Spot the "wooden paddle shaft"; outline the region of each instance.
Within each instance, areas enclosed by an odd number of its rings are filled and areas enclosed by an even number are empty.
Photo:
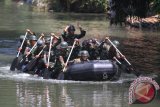
[[[122,57],[123,55],[117,48],[111,41],[109,38],[107,38],[108,40],[117,51]],[[125,58],[127,57],[124,58],[126,62],[130,65],[132,64]]]
[[[45,44],[43,48],[39,53],[38,56],[40,56],[46,46]]]
[[[20,48],[22,48],[25,40],[28,33],[27,31],[25,34],[25,36],[21,44]],[[18,58],[21,50],[19,50],[17,56]]]
[[[50,44],[49,48],[48,59],[48,65],[49,65],[50,56],[52,44],[53,37],[51,36]],[[48,66],[46,67],[48,68]]]
[[[64,72],[69,60],[72,52],[76,43],[76,40],[75,40],[72,47],[68,57],[64,67],[62,71]]]
[[[114,58],[116,61],[117,62],[121,65],[121,62],[116,58]]]

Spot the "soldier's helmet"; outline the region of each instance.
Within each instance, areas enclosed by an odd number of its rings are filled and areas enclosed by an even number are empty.
[[[80,51],[78,55],[78,56],[83,57],[84,56],[89,57],[89,55],[88,51],[84,50],[82,51]]]
[[[120,44],[119,41],[115,40],[114,39],[113,43],[117,48]]]
[[[51,39],[51,37],[50,36],[46,36],[44,39],[46,44],[49,44]]]
[[[68,43],[64,41],[65,42],[61,42],[60,47],[60,48],[64,48],[62,49],[68,48]]]
[[[31,35],[30,37],[29,35],[29,40],[32,40],[37,41],[37,37],[35,35]]]
[[[25,37],[25,35],[20,35],[19,39],[20,41],[21,42],[22,42],[24,38],[25,38],[25,40],[27,40],[27,36],[26,39]]]
[[[45,44],[44,43],[42,40],[38,40],[37,42],[37,46],[41,46]]]
[[[25,42],[26,41],[28,40],[27,36],[26,39],[25,36],[26,35],[20,35],[19,37],[19,41],[22,42],[24,38],[25,38]]]

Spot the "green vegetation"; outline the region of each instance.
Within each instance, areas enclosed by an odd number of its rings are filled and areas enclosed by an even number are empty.
[[[107,0],[51,0],[52,4],[53,4],[52,7],[49,8],[51,8],[55,11],[61,12],[59,11],[66,12],[75,12],[90,13],[101,13],[106,11],[107,4]]]
[[[160,0],[152,0],[151,5],[152,8],[154,12],[159,13],[160,13]]]
[[[89,13],[103,13],[107,11],[108,3],[109,0],[34,0],[34,3],[32,0],[33,5],[38,6],[43,8],[44,7],[49,9],[47,10],[52,10],[58,12],[72,12]],[[117,6],[126,11],[128,11],[128,8],[133,8],[132,12],[138,10],[139,13],[139,9],[143,11],[147,8],[146,12],[148,11],[155,14],[158,13],[160,13],[160,0],[113,0],[111,1],[117,3]],[[5,0],[6,2],[9,0]],[[142,13],[143,14],[145,12],[142,12]],[[128,6],[131,5],[133,6]],[[147,4],[144,4],[145,3]],[[37,5],[38,4],[40,5]],[[148,7],[145,7],[146,6]]]

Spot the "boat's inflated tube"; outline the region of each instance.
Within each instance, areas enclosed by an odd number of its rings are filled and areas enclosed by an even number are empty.
[[[118,69],[118,68],[116,64],[112,61],[108,60],[93,60],[95,61],[85,62],[77,63],[69,66],[65,74],[65,79],[82,81],[102,81],[109,80],[113,78],[116,73],[117,75]]]

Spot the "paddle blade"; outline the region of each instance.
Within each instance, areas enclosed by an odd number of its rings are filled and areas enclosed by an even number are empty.
[[[142,74],[141,73],[137,71],[132,72],[138,77]]]
[[[15,67],[16,68],[19,61],[18,57],[14,58],[11,64],[10,69],[11,71],[15,71]]]
[[[131,66],[128,66],[126,69],[127,73],[131,73],[137,76],[138,78],[141,74],[141,73],[137,71],[136,70],[136,69]]]
[[[37,61],[37,58],[36,58],[32,60],[27,64],[26,68],[28,68],[26,69],[30,71],[33,70],[36,65]]]
[[[22,66],[25,64],[26,58],[22,58],[17,65],[17,70],[22,70]]]

